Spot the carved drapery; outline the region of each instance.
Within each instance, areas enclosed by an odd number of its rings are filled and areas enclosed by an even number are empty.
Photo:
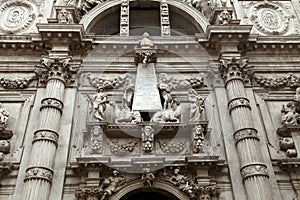
[[[41,60],[41,66],[37,68],[37,73],[40,77],[40,81],[46,83],[46,90],[44,99],[42,99],[40,109],[40,119],[38,131],[35,131],[32,143],[32,151],[29,163],[29,166],[26,171],[24,182],[23,199],[30,200],[36,200],[34,199],[44,200],[48,199],[51,187],[56,149],[57,149],[59,135],[58,131],[60,126],[60,121],[63,109],[64,94],[65,88],[67,84],[74,81],[74,75],[76,74],[77,70],[70,65],[70,58],[65,58],[59,59],[55,58],[43,57]]]
[[[259,140],[257,131],[254,127],[252,118],[251,117],[251,108],[249,100],[246,96],[245,91],[243,78],[246,76],[247,60],[245,59],[238,60],[234,59],[225,59],[221,58],[220,63],[221,63],[220,70],[224,80],[228,98],[228,108],[232,119],[234,130],[234,135],[241,165],[240,171],[245,185],[248,197],[250,199],[256,200],[261,199],[261,200],[272,199],[269,182],[269,177],[267,167],[263,162],[261,153],[257,147],[259,146]]]

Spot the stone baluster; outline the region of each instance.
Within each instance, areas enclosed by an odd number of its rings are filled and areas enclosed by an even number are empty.
[[[248,199],[251,200],[273,200],[270,188],[269,177],[266,164],[264,164],[260,150],[260,142],[257,131],[254,127],[251,115],[251,107],[248,98],[246,97],[243,79],[244,72],[247,65],[247,60],[240,59],[236,60],[233,58],[220,58],[221,63],[220,70],[224,80],[229,103],[228,104],[229,111],[231,116],[234,128],[234,139],[235,139],[240,161],[240,169],[247,193]]]
[[[40,76],[40,80],[46,82],[45,96],[41,102],[39,128],[34,133],[32,144],[32,151],[25,177],[24,182],[23,196],[22,199],[27,200],[47,200],[50,192],[52,181],[55,156],[58,143],[60,122],[63,110],[64,92],[67,84],[77,72],[71,66],[69,62],[71,58],[64,58],[60,59],[56,58],[48,58],[46,57],[41,60],[41,70],[37,70],[37,72]]]

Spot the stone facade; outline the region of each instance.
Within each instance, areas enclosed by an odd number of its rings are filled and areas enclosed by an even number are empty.
[[[133,1],[125,0],[1,0],[0,6],[0,199],[17,200],[127,200],[135,199],[228,200],[300,200],[300,43],[299,39],[300,11],[299,1],[155,0]]]

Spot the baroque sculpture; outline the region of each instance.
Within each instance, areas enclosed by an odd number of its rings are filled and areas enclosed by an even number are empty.
[[[200,121],[201,117],[202,112],[203,114],[204,108],[204,98],[197,94],[197,92],[192,88],[188,90],[188,101],[191,102],[190,107],[190,121]]]
[[[168,122],[173,122],[177,123],[180,122],[181,113],[181,109],[180,102],[176,99],[174,99],[172,103],[170,108],[168,109],[166,109],[156,112],[151,119],[151,122],[163,123]]]
[[[124,176],[120,176],[120,174],[118,170],[114,170],[113,173],[113,175],[109,177],[104,179],[102,184],[103,194],[100,200],[103,200],[109,198],[112,194],[116,192],[118,188],[124,184],[125,184],[126,181]]]
[[[154,129],[150,126],[145,126],[142,130],[142,136],[143,148],[143,152],[147,153],[151,153],[153,150],[154,134]]]
[[[91,128],[91,132],[90,145],[91,153],[101,153],[102,151],[103,134],[103,131],[100,126],[94,126]]]
[[[99,88],[98,91],[98,92],[95,96],[93,100],[94,116],[94,117],[100,121],[104,121],[104,112],[106,109],[106,104],[108,103],[107,94],[105,93],[104,92],[103,88]]]
[[[0,104],[0,130],[5,130],[7,127],[7,123],[9,116],[9,112],[4,109],[1,103]]]
[[[143,182],[145,188],[151,188],[153,184],[153,180],[155,179],[155,175],[151,172],[150,173],[150,169],[146,169],[146,171],[143,175],[142,173],[141,179]]]
[[[192,135],[193,141],[193,152],[195,153],[199,153],[203,151],[204,137],[204,129],[201,125],[197,125],[195,128],[194,127],[192,131],[193,137]]]
[[[65,24],[72,24],[74,23],[72,13],[64,8],[63,9],[59,11],[57,15],[58,23]]]

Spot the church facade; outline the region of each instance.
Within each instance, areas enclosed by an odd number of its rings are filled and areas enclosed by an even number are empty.
[[[1,0],[0,6],[0,199],[15,200],[127,200],[139,199],[194,200],[300,200],[300,93],[300,2],[295,0],[273,1],[223,0],[40,0]]]

